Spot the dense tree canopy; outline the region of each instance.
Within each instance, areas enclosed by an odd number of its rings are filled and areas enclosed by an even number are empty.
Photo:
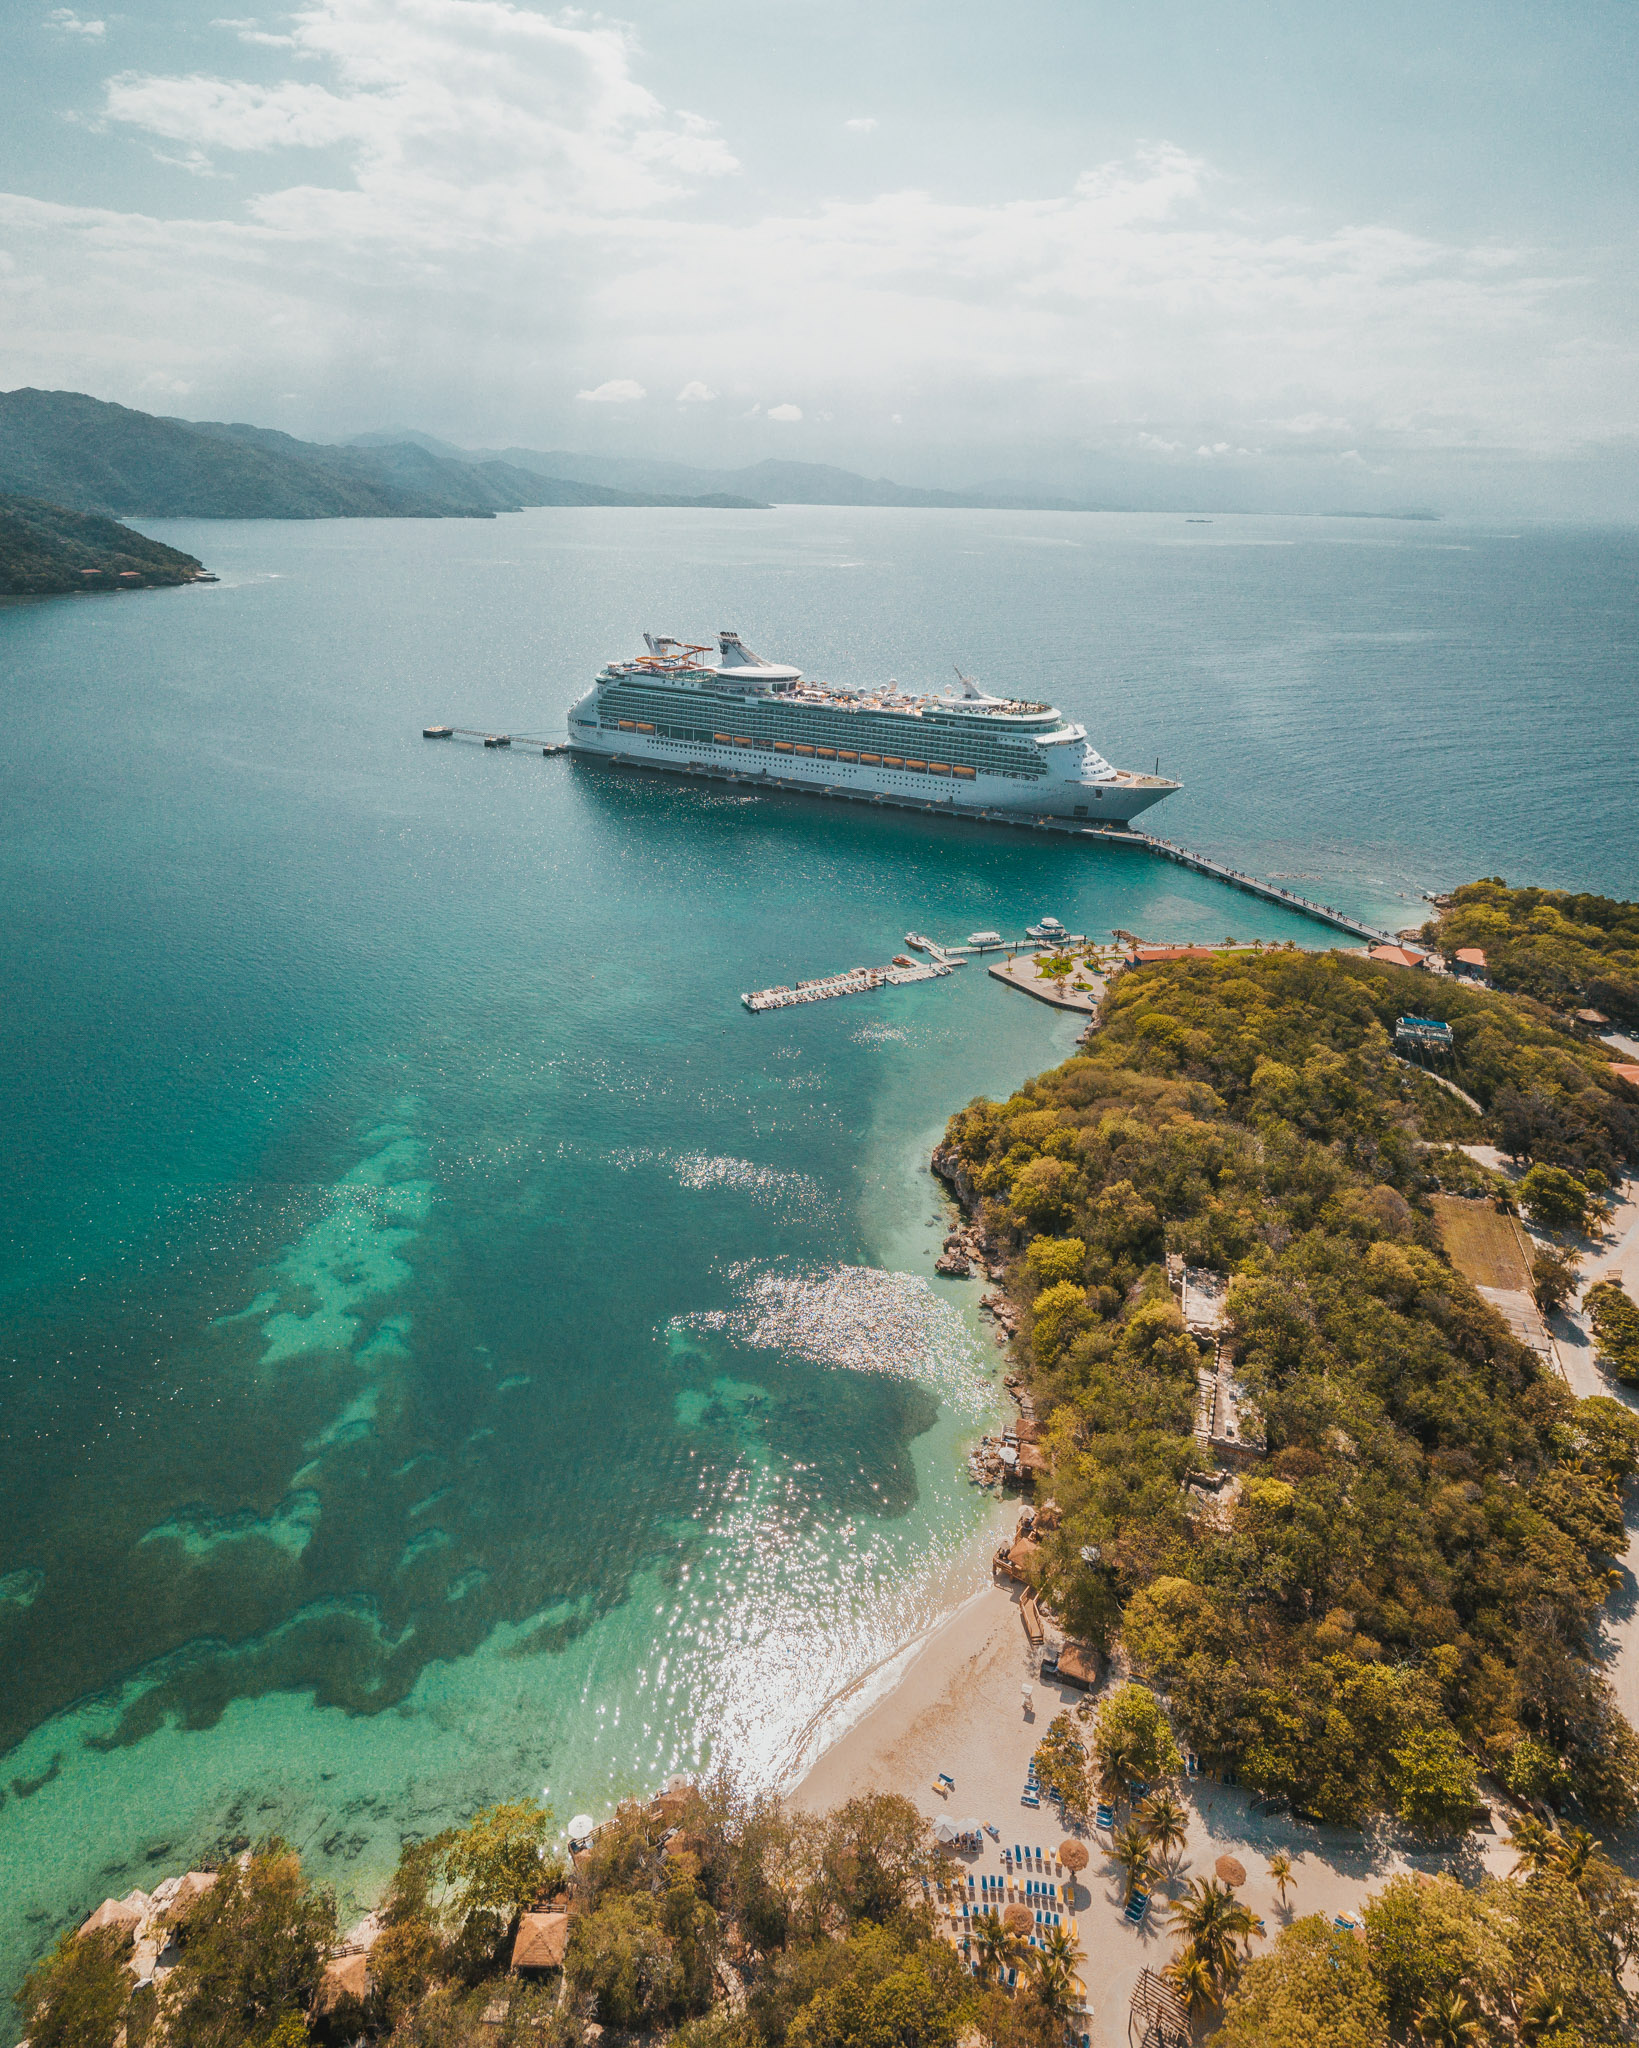
[[[1488,973],[1497,986],[1563,1008],[1594,1007],[1622,1023],[1639,1024],[1639,904],[1590,895],[1528,888],[1510,889],[1498,878],[1457,888],[1422,936],[1452,958],[1460,947],[1484,950]]]
[[[1285,952],[1130,969],[1114,984],[1090,1050],[999,1102],[977,1101],[951,1121],[948,1143],[996,1241],[1017,1255],[1008,1275],[1063,1515],[1039,1574],[1069,1627],[1105,1642],[1120,1628],[1139,1674],[1163,1692],[1190,1747],[1306,1811],[1343,1822],[1388,1809],[1427,1829],[1461,1825],[1472,1807],[1475,1768],[1505,1768],[1515,1750],[1555,1796],[1600,1814],[1627,1815],[1639,1797],[1639,1749],[1594,1661],[1590,1641],[1623,1537],[1619,1488],[1639,1460],[1639,1426],[1613,1402],[1577,1402],[1445,1260],[1426,1204],[1457,1128],[1613,1178],[1639,1146],[1639,1111],[1598,1054],[1554,1031],[1524,1004],[1347,956]],[[1192,1435],[1203,1349],[1184,1327],[1162,1268],[1168,1253],[1223,1274],[1244,1423],[1268,1454],[1216,1497],[1185,1482],[1213,1462]],[[1392,1021],[1412,1007],[1452,1021],[1463,1085],[1485,1106],[1489,1127],[1392,1056]]]

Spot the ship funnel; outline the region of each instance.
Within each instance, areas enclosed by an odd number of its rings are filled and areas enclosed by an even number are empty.
[[[722,668],[768,666],[761,657],[746,647],[738,633],[724,630],[718,635]]]

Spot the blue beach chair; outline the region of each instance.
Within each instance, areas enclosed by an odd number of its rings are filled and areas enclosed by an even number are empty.
[[[1109,1830],[1113,1828],[1114,1815],[1112,1807],[1107,1804],[1100,1804],[1096,1810],[1096,1825],[1102,1829]]]
[[[1148,1894],[1135,1893],[1125,1909],[1124,1917],[1126,1921],[1136,1927],[1141,1925],[1146,1915],[1150,1899]]]

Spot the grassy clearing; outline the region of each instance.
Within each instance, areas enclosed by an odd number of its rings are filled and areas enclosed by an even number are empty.
[[[1530,1294],[1532,1286],[1528,1250],[1517,1222],[1486,1203],[1441,1195],[1430,1198],[1442,1245],[1453,1266],[1473,1285]]]

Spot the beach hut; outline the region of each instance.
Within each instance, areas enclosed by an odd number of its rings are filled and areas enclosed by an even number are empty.
[[[1073,1642],[1065,1642],[1057,1651],[1054,1676],[1060,1684],[1067,1684],[1082,1690],[1093,1690],[1099,1682],[1099,1665],[1097,1652],[1090,1648]]]
[[[512,1972],[557,1970],[563,1967],[569,1928],[569,1914],[560,1911],[526,1913],[521,1918],[514,1944],[510,1968]]]
[[[1240,1861],[1232,1856],[1225,1854],[1218,1858],[1215,1865],[1215,1873],[1221,1881],[1232,1889],[1245,1884],[1247,1872]]]

